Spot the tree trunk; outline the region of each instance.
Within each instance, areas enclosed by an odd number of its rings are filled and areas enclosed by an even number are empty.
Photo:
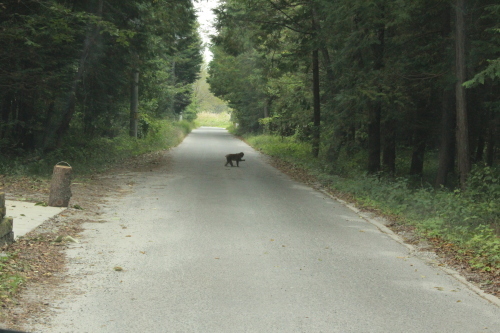
[[[369,109],[368,132],[368,173],[376,173],[380,171],[380,165],[381,143],[380,129],[381,119],[381,106],[380,102],[373,102]]]
[[[374,101],[370,103],[368,119],[368,173],[375,173],[380,171],[381,138],[381,110],[382,106],[380,101]],[[372,44],[374,59],[374,71],[381,71],[384,66],[383,60],[384,54],[385,26],[381,25],[377,30],[378,43],[373,45]],[[383,7],[382,9],[382,18],[383,16]]]
[[[5,198],[5,194],[4,192],[0,192],[0,219],[3,219],[6,214]]]
[[[312,52],[312,61],[313,83],[313,121],[312,144],[312,153],[314,157],[318,157],[319,153],[320,141],[320,123],[321,119],[320,92],[319,62],[319,52],[317,47],[315,47]],[[317,30],[319,29],[317,19],[317,14],[313,4],[312,13],[312,26],[313,36],[314,42],[317,42]]]
[[[319,72],[319,64],[318,49],[314,49],[312,54],[313,72],[313,111],[314,109],[313,118],[313,131],[312,148],[312,152],[314,157],[318,157],[319,153],[320,139],[320,121],[321,117],[320,102],[320,95]]]
[[[46,114],[46,118],[44,122],[44,127],[42,142],[42,149],[45,150],[49,145],[49,144],[51,137],[51,132],[50,132],[52,120],[54,115],[54,110],[55,104],[54,100],[51,100],[48,105]]]
[[[468,129],[467,110],[465,89],[462,84],[466,81],[465,43],[465,22],[464,18],[465,4],[465,0],[456,0],[455,11],[456,9],[456,20],[455,24],[456,42],[455,48],[456,52],[456,76],[457,80],[456,85],[456,103],[457,125],[456,140],[458,169],[460,177],[460,187],[465,190],[466,186],[467,178],[471,168],[470,163],[469,146]]]
[[[396,125],[395,120],[390,119],[384,122],[384,131],[383,148],[383,152],[382,156],[383,156],[382,162],[384,171],[389,173],[391,176],[395,174],[396,170],[395,160],[396,158],[396,137],[395,133],[396,129]]]
[[[495,151],[495,141],[498,125],[498,120],[494,118],[493,118],[488,128],[488,134],[486,150],[486,164],[489,166],[493,166]]]
[[[72,168],[69,166],[56,165],[53,170],[51,182],[48,206],[59,207],[68,207],[70,199],[72,195],[71,190],[71,176]]]
[[[410,175],[422,176],[423,172],[423,168],[425,151],[426,144],[425,133],[422,129],[416,129],[414,136],[414,146],[411,163],[410,170]]]
[[[132,137],[137,138],[138,132],[138,117],[139,113],[138,112],[138,100],[139,92],[138,94],[139,78],[139,71],[135,70],[132,76],[131,89],[130,117],[130,124],[129,135]]]
[[[269,110],[270,98],[266,97],[265,96],[264,107],[264,118],[268,118],[269,116]]]
[[[68,100],[64,109],[62,119],[56,131],[56,146],[57,148],[61,147],[63,138],[67,131],[70,123],[75,113],[76,97],[77,89],[85,71],[85,64],[92,48],[95,38],[99,34],[100,28],[95,24],[94,27],[87,33],[78,65],[78,70],[71,86],[68,96]],[[98,17],[102,17],[103,0],[98,1],[96,14]]]
[[[442,106],[442,114],[440,136],[439,154],[438,155],[439,164],[435,184],[436,187],[447,185],[447,177],[449,172],[453,170],[454,166],[455,146],[454,134],[455,124],[455,115],[453,111],[453,100],[454,98],[452,89],[446,89],[443,91]]]
[[[329,102],[333,99],[334,95],[334,91],[333,88],[335,79],[335,75],[333,70],[331,61],[329,53],[327,48],[322,46],[321,51],[323,57],[324,65],[326,69],[327,86],[326,101]]]
[[[28,125],[31,121],[30,116],[30,106],[28,105],[30,98],[29,93],[25,92],[23,97],[19,96],[15,99],[17,99],[16,116],[17,124],[15,127],[15,132],[18,139],[17,144],[25,149],[30,150],[34,148],[34,140],[33,133]]]
[[[435,183],[435,187],[444,186],[447,184],[447,175],[454,169],[455,155],[455,141],[454,137],[456,124],[455,117],[455,112],[454,99],[455,99],[453,86],[446,86],[442,91],[441,110],[440,139],[438,160],[439,162]],[[449,46],[448,41],[452,32],[452,12],[451,3],[445,7],[442,13],[442,21],[441,36],[443,41],[441,45],[443,57],[447,55]]]
[[[483,159],[485,144],[485,136],[483,133],[479,133],[479,138],[478,136],[477,143],[476,152],[474,158],[474,162],[477,163],[482,161]]]
[[[8,127],[7,126],[11,112],[11,103],[12,105],[11,97],[11,93],[7,93],[2,96],[2,103],[0,111],[0,124],[3,126],[0,126],[0,139],[5,138],[7,138],[9,132],[10,132]]]

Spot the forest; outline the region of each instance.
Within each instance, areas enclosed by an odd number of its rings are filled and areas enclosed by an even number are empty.
[[[256,0],[223,0],[217,10],[217,33],[213,38],[214,57],[209,70],[211,88],[215,95],[227,101],[234,110],[233,119],[240,133],[269,133],[310,143],[312,156],[321,158],[335,173],[346,173],[355,165],[371,174],[422,176],[426,172],[432,174],[431,184],[465,188],[468,175],[475,165],[493,167],[499,160],[500,89],[500,5],[494,0]],[[433,170],[424,170],[429,163]]]
[[[189,107],[193,94],[192,84],[197,79],[203,59],[201,54],[202,44],[198,34],[196,13],[191,0],[8,0],[0,2],[0,136],[0,173],[12,173],[14,159],[21,161],[14,168],[21,168],[51,156],[49,167],[59,159],[89,159],[89,155],[101,152],[110,155],[120,137],[125,142],[127,137],[144,138],[165,127],[164,120],[192,119],[196,116]]]
[[[69,160],[78,174],[93,173],[128,157],[177,145],[193,126],[193,121],[202,110],[225,116],[230,109],[232,129],[256,149],[309,169],[322,184],[364,207],[412,226],[422,238],[439,240],[475,269],[500,273],[500,5],[497,0],[219,0],[211,46],[212,60],[203,67],[202,46],[192,0],[3,0],[0,7],[0,176],[48,177],[55,163]],[[208,116],[211,126],[219,126],[219,118]],[[205,77],[214,96],[207,95]]]

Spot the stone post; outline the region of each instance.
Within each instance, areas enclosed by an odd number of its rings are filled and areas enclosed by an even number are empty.
[[[6,213],[5,198],[5,193],[0,193],[0,246],[7,244],[11,244],[14,242],[13,223],[13,218],[9,217],[5,217]]]

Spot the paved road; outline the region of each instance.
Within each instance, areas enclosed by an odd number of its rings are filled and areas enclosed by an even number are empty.
[[[50,327],[38,327],[43,332],[344,332],[465,332],[500,332],[500,308],[483,299],[443,272],[408,254],[408,250],[349,209],[321,193],[293,181],[268,165],[263,157],[222,129],[201,128],[189,135],[181,145],[169,152],[172,161],[169,168],[147,173],[127,175],[136,182],[132,192],[111,202],[105,209],[107,223],[87,224],[83,243],[70,250],[70,274],[76,278],[67,288],[74,294],[53,304],[58,313]],[[224,167],[224,154],[244,151],[246,160],[237,168]],[[123,271],[113,271],[114,266],[122,267]]]

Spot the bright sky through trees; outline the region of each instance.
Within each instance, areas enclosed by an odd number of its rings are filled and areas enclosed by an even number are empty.
[[[204,54],[204,58],[207,63],[211,60],[212,54],[208,48],[208,44],[210,40],[208,35],[216,33],[212,26],[213,25],[214,15],[212,9],[216,7],[218,3],[218,0],[198,0],[193,2],[196,9],[198,17],[198,21],[200,25],[199,31],[203,41],[205,47]]]

